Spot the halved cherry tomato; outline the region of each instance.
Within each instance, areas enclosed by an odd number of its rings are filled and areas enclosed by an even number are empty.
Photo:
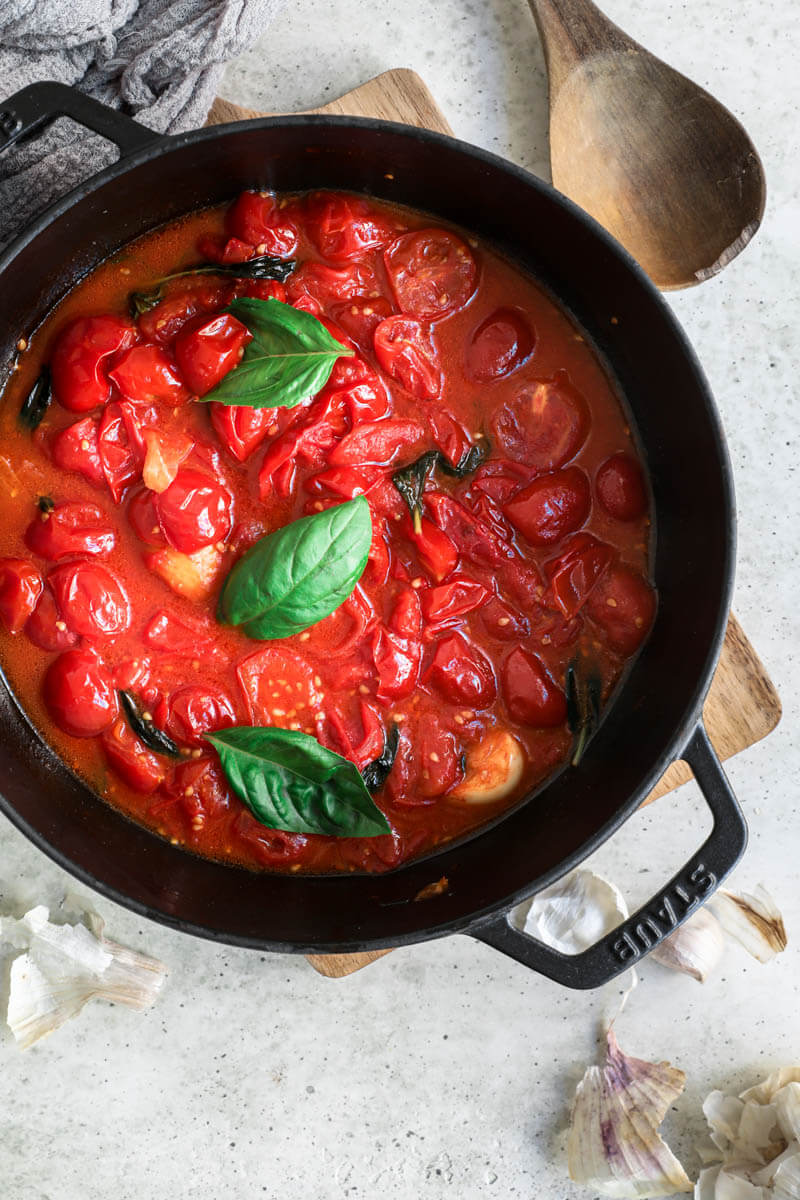
[[[591,503],[591,491],[587,475],[577,467],[571,467],[540,476],[512,497],[503,507],[503,512],[533,546],[549,545],[580,528],[588,517]]]
[[[240,661],[236,668],[237,677],[250,721],[255,725],[286,725],[294,720],[305,728],[310,720],[324,722],[322,680],[299,654],[282,648],[264,647]]]
[[[80,554],[107,557],[113,549],[116,541],[115,534],[102,509],[88,502],[64,502],[57,505],[49,512],[37,513],[25,534],[25,543],[32,552],[50,561],[55,561]]]
[[[334,319],[360,348],[368,350],[372,349],[375,329],[380,322],[393,314],[394,310],[392,303],[383,295],[364,297],[360,295],[345,303],[336,305],[333,310]]]
[[[224,656],[215,642],[214,631],[212,626],[163,609],[158,611],[148,623],[142,633],[142,640],[148,647],[193,660],[208,659],[217,660]]]
[[[566,719],[566,702],[565,695],[548,673],[542,662],[535,654],[518,645],[505,659],[501,672],[503,693],[509,714],[518,723],[539,728],[547,728],[561,725]]]
[[[489,599],[490,593],[483,585],[464,576],[453,576],[449,582],[432,588],[423,589],[420,593],[422,612],[426,623],[435,623],[440,625],[446,622],[456,622],[468,613],[482,606]]]
[[[364,422],[345,436],[333,447],[328,460],[332,466],[352,466],[373,465],[386,466],[392,463],[402,451],[409,451],[425,437],[425,430],[417,421],[386,418],[381,420]]]
[[[535,337],[526,316],[518,310],[509,308],[500,308],[486,318],[473,334],[466,352],[466,364],[468,373],[479,382],[490,382],[504,377],[514,371],[530,357],[535,345]]]
[[[92,417],[85,417],[55,434],[51,444],[51,454],[54,464],[64,470],[78,472],[92,483],[102,485],[106,482],[98,447],[99,420]]]
[[[268,829],[247,811],[243,810],[237,817],[234,826],[235,834],[256,856],[261,865],[268,867],[284,867],[299,860],[307,847],[309,839],[304,834]]]
[[[54,397],[67,409],[74,412],[87,412],[106,403],[112,393],[107,371],[115,354],[133,345],[137,337],[136,329],[130,322],[114,315],[78,317],[61,333],[51,359],[51,374]]]
[[[216,311],[228,304],[236,289],[233,283],[212,283],[204,280],[184,285],[168,294],[165,298],[138,318],[139,330],[149,340],[164,344],[172,341],[183,328],[199,314]]]
[[[131,619],[131,606],[123,587],[109,569],[96,563],[76,562],[57,566],[48,575],[48,584],[52,591],[59,611],[68,628],[74,633],[89,637],[118,635],[129,627]]]
[[[164,546],[166,542],[155,505],[155,494],[146,487],[134,493],[128,504],[127,514],[129,523],[138,537],[149,546]]]
[[[464,306],[474,293],[477,282],[477,267],[474,257],[466,243],[454,234],[442,229],[427,229],[404,234],[393,241],[384,254],[386,269],[400,309],[414,317],[426,320],[441,318]]]
[[[545,563],[545,570],[550,582],[546,597],[551,606],[557,609],[567,618],[572,618],[580,611],[603,574],[614,560],[615,552],[611,547],[587,533],[578,533],[569,538],[565,545],[565,550],[558,558]]]
[[[33,644],[46,651],[57,651],[69,649],[78,643],[78,634],[69,629],[58,608],[52,591],[46,583],[35,608],[24,627],[24,633]]]
[[[181,330],[175,340],[174,351],[180,372],[194,395],[203,396],[214,388],[228,372],[236,366],[242,357],[245,345],[251,338],[249,331],[241,322],[227,312],[215,316],[200,318]]]
[[[310,236],[322,256],[335,263],[345,262],[361,258],[369,251],[382,248],[394,237],[395,231],[386,220],[375,215],[366,201],[333,193],[315,193],[308,197],[305,204]]]
[[[367,494],[383,476],[378,467],[335,467],[306,479],[304,486],[312,495],[324,495],[328,493],[347,499]]]
[[[229,238],[206,235],[199,239],[198,246],[198,252],[202,258],[207,260],[225,265],[243,263],[255,256],[254,246],[238,237]]]
[[[259,255],[267,254],[282,258],[289,258],[297,248],[298,234],[294,223],[283,216],[274,196],[253,192],[245,192],[240,195],[226,215],[226,227],[233,236],[254,247]]]
[[[371,295],[378,297],[380,290],[378,276],[373,266],[367,263],[356,262],[337,267],[309,260],[292,273],[287,285],[287,292],[292,304],[303,295],[309,295],[323,307],[333,304],[340,304],[345,301],[351,302],[358,297],[364,300]]]
[[[331,708],[327,715],[328,724],[333,732],[337,746],[333,747],[357,765],[360,770],[382,754],[387,739],[383,723],[377,714],[363,699],[359,707],[359,719]]]
[[[414,639],[401,636],[389,630],[380,628],[376,631],[372,644],[372,656],[378,679],[377,700],[385,705],[404,698],[413,692],[419,679],[422,656],[422,648],[420,643]]]
[[[500,597],[495,595],[490,597],[481,612],[481,619],[484,626],[490,634],[500,639],[507,640],[519,640],[526,637],[530,634],[530,624],[527,618]]]
[[[227,538],[232,528],[232,497],[223,485],[206,475],[193,469],[183,467],[171,485],[156,498],[155,506],[166,540],[176,549],[189,554]]]
[[[68,650],[51,664],[44,678],[43,689],[44,700],[50,716],[60,729],[74,737],[92,737],[102,733],[112,725],[118,714],[118,700],[111,676],[93,652],[84,650]]]
[[[164,761],[147,749],[143,742],[139,739],[124,719],[118,719],[102,735],[102,743],[107,762],[129,787],[140,794],[149,794],[157,790],[165,778],[166,772]]]
[[[417,399],[430,400],[437,398],[441,390],[442,382],[438,353],[431,330],[413,318],[402,316],[392,316],[380,322],[374,331],[374,351],[382,369]]]
[[[109,376],[124,398],[137,402],[161,402],[172,405],[181,405],[189,399],[190,393],[178,374],[177,368],[170,355],[160,345],[142,344],[133,347],[124,353],[109,372]]]
[[[415,750],[420,766],[420,771],[417,781],[417,789],[423,797],[432,798],[444,795],[463,775],[463,752],[454,735],[435,714],[431,714],[420,727],[415,746]]]
[[[598,470],[595,480],[595,487],[598,500],[610,515],[620,521],[632,521],[644,515],[648,505],[646,488],[641,468],[634,458],[623,452],[619,452],[606,459]]]
[[[403,528],[406,535],[415,545],[421,562],[437,582],[441,582],[456,568],[459,556],[457,547],[451,538],[427,517],[422,516],[419,521],[419,530],[415,529],[410,517],[406,514]]]
[[[28,560],[5,558],[0,561],[0,620],[10,634],[18,634],[35,609],[44,585],[41,575],[34,565]]]
[[[221,689],[200,685],[187,685],[174,693],[164,705],[165,727],[168,733],[179,742],[199,746],[204,745],[203,734],[236,725],[236,715],[230,700]],[[161,715],[157,711],[156,720]]]
[[[359,354],[349,357],[337,359],[328,382],[320,395],[336,394],[345,405],[352,427],[363,421],[377,420],[389,414],[391,402],[386,386],[377,373]]]
[[[98,437],[98,451],[104,475],[115,503],[120,502],[128,486],[140,477],[145,458],[145,447],[142,428],[142,412],[129,401],[107,403],[101,418]]]
[[[271,408],[253,408],[249,406],[232,406],[214,402],[209,405],[212,424],[221,442],[234,458],[241,462],[245,461],[261,443],[276,420],[276,410]]]
[[[541,470],[553,470],[562,466],[575,456],[588,435],[589,427],[589,412],[584,398],[569,382],[566,371],[560,370],[550,379],[526,384],[496,414],[493,421],[495,435],[509,457]]]
[[[295,423],[290,426],[269,445],[259,471],[259,484],[261,499],[267,499],[274,491],[285,496],[291,477],[291,469],[299,456],[313,468],[321,467],[328,457],[331,449],[346,430],[348,423],[346,398],[341,392],[329,392],[326,387],[307,409],[303,409],[295,419]],[[282,468],[288,468],[290,472],[281,485],[279,474]]]
[[[488,707],[496,698],[496,681],[490,661],[476,646],[469,642],[460,634],[454,632],[438,643],[428,674],[442,693],[450,702],[480,709]]]
[[[616,565],[610,569],[598,584],[587,601],[586,611],[591,620],[601,627],[610,646],[620,654],[626,657],[632,655],[638,648],[651,628],[656,610],[656,593],[649,583],[636,572],[623,565]]]

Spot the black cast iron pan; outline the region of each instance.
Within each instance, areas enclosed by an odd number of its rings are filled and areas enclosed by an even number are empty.
[[[246,187],[304,190],[318,187],[352,189],[429,211],[484,236],[548,285],[592,337],[620,383],[642,445],[652,481],[657,533],[654,572],[660,604],[654,629],[578,767],[563,770],[546,787],[479,836],[382,876],[312,877],[259,874],[197,858],[132,823],[87,790],[40,740],[4,686],[0,687],[0,804],[10,819],[46,853],[89,885],[137,912],[186,932],[242,946],[289,952],[349,952],[396,946],[458,932],[472,935],[567,986],[587,988],[605,982],[648,951],[708,896],[739,858],[746,844],[745,822],[701,723],[701,707],[721,648],[730,602],[735,540],[730,466],[713,401],[696,359],[664,301],[632,259],[592,219],[547,185],[497,157],[448,137],[378,120],[309,116],[261,119],[164,138],[62,84],[39,83],[25,89],[0,106],[0,149],[37,133],[58,115],[67,115],[116,142],[121,160],[59,201],[19,236],[0,260],[0,362],[7,371],[16,345],[79,278],[132,238],[192,209],[229,199]],[[630,815],[676,756],[689,761],[714,819],[713,832],[689,862],[648,904],[601,942],[578,956],[563,956],[511,926],[507,913],[517,903],[574,868]],[[447,893],[418,903],[412,897],[442,874],[450,881]],[[648,865],[658,871],[658,846]]]

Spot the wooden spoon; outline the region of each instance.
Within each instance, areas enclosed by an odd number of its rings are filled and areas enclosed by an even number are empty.
[[[645,50],[610,21],[588,0],[530,0],[545,51],[550,92],[550,153],[553,184],[591,214],[620,241],[661,289],[688,287],[714,276],[742,250],[759,227],[765,204],[765,182],[760,158],[741,124],[707,92]]]

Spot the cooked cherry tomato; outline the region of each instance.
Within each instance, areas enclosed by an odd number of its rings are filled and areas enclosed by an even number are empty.
[[[361,258],[369,251],[381,248],[388,243],[395,233],[387,221],[375,215],[366,201],[333,193],[315,193],[308,197],[305,204],[310,235],[321,255],[335,264]]]
[[[190,468],[182,468],[172,484],[156,498],[155,506],[166,540],[176,549],[189,554],[215,543],[225,541],[232,529],[232,497],[224,486],[208,476]]]
[[[464,576],[452,577],[449,582],[436,587],[423,589],[419,594],[424,618],[427,623],[457,622],[466,614],[482,606],[489,598],[490,593],[483,585]]]
[[[98,450],[103,472],[115,503],[120,503],[128,486],[141,477],[146,452],[142,428],[142,414],[137,406],[128,401],[107,403],[101,418],[98,437]]]
[[[407,513],[404,519],[404,533],[414,543],[421,562],[437,582],[441,582],[456,568],[459,556],[457,547],[451,538],[427,517],[423,516],[419,519],[419,529],[415,528],[410,517]]]
[[[361,770],[381,755],[385,747],[386,735],[383,723],[372,707],[362,700],[359,706],[359,719],[349,713],[340,713],[334,708],[327,713],[327,722],[334,735],[334,739],[337,745],[332,747],[356,764]]]
[[[175,692],[168,700],[165,729],[179,742],[200,746],[204,745],[203,734],[236,725],[236,715],[230,700],[220,689],[198,685],[188,685]]]
[[[379,467],[335,467],[308,478],[305,483],[306,490],[315,495],[331,494],[346,499],[368,494],[383,476]]]
[[[614,559],[615,553],[611,547],[586,533],[578,533],[569,538],[560,557],[545,564],[545,570],[550,582],[548,593],[549,602],[567,618],[573,618],[587,601],[592,590]]]
[[[113,549],[116,541],[115,534],[102,509],[88,502],[65,502],[55,506],[50,512],[37,513],[25,533],[25,543],[32,552],[50,561],[58,561],[64,558],[84,554],[107,558]]]
[[[177,368],[170,355],[160,345],[142,344],[133,347],[124,353],[109,372],[109,378],[116,386],[124,398],[137,402],[149,403],[155,401],[173,405],[183,404],[189,399],[190,393],[178,374]]]
[[[131,607],[126,593],[116,577],[106,568],[96,563],[77,562],[57,566],[48,575],[48,584],[52,589],[60,614],[72,632],[88,637],[113,636],[129,628],[131,617]]]
[[[10,634],[18,634],[35,609],[43,588],[43,581],[39,572],[33,564],[26,560],[7,558],[0,560],[0,620]]]
[[[347,402],[344,394],[324,389],[308,408],[298,413],[294,423],[269,445],[259,471],[259,484],[261,499],[265,500],[274,492],[280,495],[287,494],[296,460],[300,458],[315,470],[321,467],[327,460],[332,448],[347,428]],[[279,474],[282,468],[288,468],[289,473],[281,485]]]
[[[526,637],[530,634],[530,625],[528,619],[500,597],[495,595],[490,597],[481,612],[482,623],[489,633],[503,640],[519,640]]]
[[[567,463],[578,451],[587,437],[589,428],[589,415],[585,400],[569,382],[565,371],[558,371],[553,378],[524,385],[517,393],[494,417],[493,426],[497,439],[510,457],[540,470],[553,470]]]
[[[591,499],[590,485],[585,473],[576,467],[570,467],[556,472],[540,476],[512,497],[503,507],[503,512],[533,546],[548,545],[558,541],[567,534],[574,532],[584,523],[589,514]]]
[[[266,867],[284,867],[299,861],[309,841],[307,835],[268,829],[254,818],[248,811],[244,810],[237,816],[234,827],[236,834],[254,853],[260,864]]]
[[[176,478],[180,467],[195,447],[193,439],[189,435],[169,428],[159,430],[151,429],[144,431],[145,456],[142,471],[142,479],[145,486],[154,492],[159,494],[166,490]]]
[[[142,640],[147,647],[194,660],[207,659],[216,660],[221,657],[221,652],[215,642],[215,629],[211,626],[165,610],[159,610],[150,621],[142,632]]]
[[[51,361],[51,374],[54,397],[67,409],[74,412],[87,412],[106,403],[112,391],[107,372],[113,356],[134,344],[137,337],[136,330],[129,321],[111,315],[82,317],[71,322],[59,337]]]
[[[274,280],[257,279],[248,281],[236,286],[236,295],[265,300],[274,299],[286,304],[288,299],[285,286],[280,281]]]
[[[622,452],[610,456],[600,467],[595,478],[595,488],[598,499],[607,512],[619,521],[632,521],[644,515],[648,508],[647,494],[643,476],[640,466],[629,454]]]
[[[149,794],[157,790],[165,778],[166,772],[164,761],[148,749],[132,730],[126,720],[119,718],[104,732],[101,739],[105,755],[109,764],[128,786],[138,793]]]
[[[502,667],[502,689],[509,715],[521,724],[542,728],[556,727],[566,721],[566,699],[564,694],[548,673],[542,662],[534,653],[518,645],[506,658]]]
[[[488,707],[496,698],[496,683],[491,663],[479,649],[458,633],[453,633],[438,643],[430,669],[429,674],[447,700],[453,703],[480,709]]]
[[[376,326],[374,334],[374,351],[382,369],[417,399],[432,400],[438,397],[442,386],[442,379],[437,349],[431,331],[417,320],[403,316],[392,316],[382,321]]]
[[[242,263],[247,261],[255,255],[254,245],[235,237],[228,238],[206,235],[198,241],[198,252],[202,258],[207,260],[225,265]]]
[[[445,456],[453,466],[457,466],[475,443],[463,424],[455,419],[451,414],[438,406],[432,406],[427,410],[427,415],[434,441],[437,447]]]
[[[468,373],[479,382],[490,382],[504,377],[513,372],[529,358],[534,349],[535,337],[526,316],[516,309],[500,308],[490,315],[476,329],[467,348],[466,363]]]
[[[228,212],[226,218],[227,229],[236,238],[254,247],[259,255],[267,254],[281,258],[289,258],[297,248],[298,236],[294,223],[281,215],[281,210],[272,195],[252,192],[243,192]]]
[[[386,386],[377,373],[359,354],[350,357],[337,359],[327,385],[320,395],[335,393],[344,404],[352,427],[363,421],[377,420],[389,414],[391,403]]]
[[[155,505],[155,494],[146,487],[134,493],[129,502],[127,511],[129,523],[138,537],[149,546],[164,546],[166,542]]]
[[[211,758],[210,747],[208,756],[190,760],[178,764],[161,790],[169,805],[169,810],[159,809],[163,816],[175,829],[176,833],[186,833],[189,839],[197,841],[202,837],[207,824],[213,823],[226,816],[231,807],[231,798],[224,774],[218,761]]]
[[[417,421],[386,418],[381,420],[364,422],[345,436],[333,447],[328,460],[332,466],[390,465],[402,451],[409,451],[425,437],[425,431]]]
[[[454,234],[442,229],[428,229],[405,234],[399,237],[386,249],[384,257],[387,272],[400,309],[414,317],[426,320],[441,318],[464,306],[474,293],[477,282],[477,267],[474,257],[466,243]]]
[[[411,694],[415,688],[419,678],[422,656],[422,648],[419,641],[399,635],[389,630],[379,629],[374,636],[372,644],[373,661],[378,678],[378,688],[376,694],[378,701],[385,704],[399,700]]]
[[[180,372],[194,395],[203,396],[214,388],[228,372],[237,365],[251,336],[245,326],[230,314],[225,313],[215,316],[200,318],[181,330],[174,343],[174,351]]]
[[[355,343],[363,350],[371,350],[374,342],[374,332],[380,322],[393,314],[394,310],[392,303],[384,296],[377,295],[368,297],[357,297],[345,303],[337,305],[333,308],[333,317]]]
[[[149,340],[165,344],[172,341],[181,330],[199,314],[217,311],[230,301],[235,291],[235,283],[212,283],[202,279],[188,284],[184,283],[151,309],[137,318],[140,332]]]
[[[104,485],[105,478],[99,452],[98,443],[99,421],[92,417],[85,417],[55,434],[51,444],[51,453],[54,464],[63,470],[78,472],[92,483]]]
[[[622,565],[616,565],[609,570],[599,582],[587,601],[586,611],[590,618],[601,627],[610,646],[618,653],[626,657],[632,655],[638,648],[651,628],[656,610],[656,595],[651,585],[636,572]]]
[[[322,704],[321,680],[310,665],[298,654],[289,650],[267,646],[246,657],[237,664],[236,673],[250,720],[255,725],[279,724],[285,719],[291,722],[299,712],[303,714],[303,728],[312,715],[319,713],[320,721],[324,720],[321,710]],[[295,716],[289,716],[293,709]]]
[[[74,737],[91,737],[101,734],[113,724],[118,714],[118,700],[111,676],[93,652],[84,650],[68,650],[51,664],[44,678],[43,695],[49,714],[59,728]]]
[[[463,752],[452,731],[446,728],[443,721],[433,715],[420,727],[419,735],[414,748],[420,767],[416,788],[421,795],[427,798],[435,798],[448,792],[464,774]]]
[[[46,583],[35,608],[24,627],[24,633],[33,644],[46,651],[58,651],[68,649],[76,645],[79,639],[78,634],[69,629],[58,608],[52,591]]]
[[[337,267],[314,261],[307,261],[293,273],[287,284],[287,293],[292,303],[305,295],[311,297],[324,308],[332,304],[340,304],[345,301],[351,302],[357,298],[377,297],[380,292],[379,280],[374,267],[367,263],[355,262]]]
[[[212,424],[221,442],[234,458],[241,462],[245,461],[261,443],[276,421],[276,410],[271,408],[253,408],[249,406],[233,406],[212,402],[209,405]]]
[[[401,636],[409,638],[419,638],[422,627],[422,618],[420,600],[418,591],[410,587],[400,590],[388,623],[391,630]]]

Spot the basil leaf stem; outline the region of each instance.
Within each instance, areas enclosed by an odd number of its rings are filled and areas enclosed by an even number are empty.
[[[159,754],[171,757],[180,757],[180,752],[178,745],[165,733],[153,724],[152,720],[146,720],[136,699],[128,691],[120,690],[118,694],[124,712],[133,731],[147,748]]]
[[[260,822],[270,829],[342,837],[376,837],[390,832],[391,828],[385,816],[375,804],[355,764],[323,746],[310,735],[277,727],[239,726],[204,735],[205,739],[216,749],[226,776],[234,791]]]
[[[261,538],[233,567],[223,584],[218,609],[219,620],[241,627],[249,637],[264,640],[284,638],[301,632],[330,614],[352,593],[365,568],[372,538],[372,524],[368,501],[362,496],[295,521]]]

